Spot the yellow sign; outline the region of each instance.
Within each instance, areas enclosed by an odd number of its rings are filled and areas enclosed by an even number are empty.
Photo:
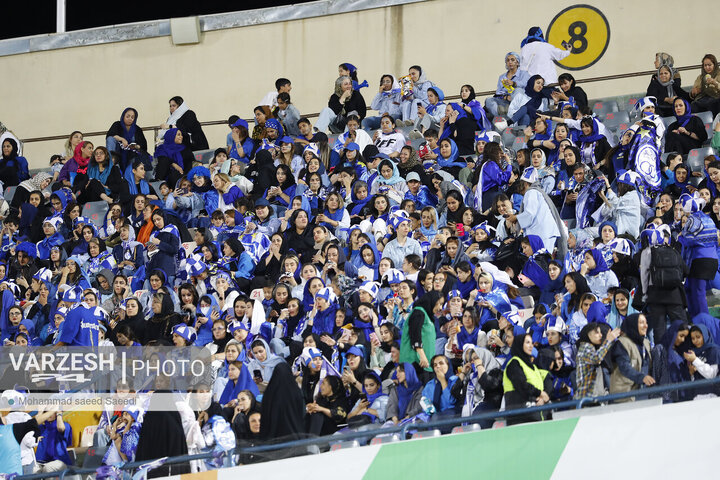
[[[547,30],[547,42],[559,48],[564,48],[563,43],[566,42],[572,45],[573,49],[571,55],[556,63],[563,68],[570,70],[581,70],[589,67],[598,61],[606,51],[610,38],[610,28],[607,19],[597,8],[587,5],[575,5],[562,10],[551,22]]]

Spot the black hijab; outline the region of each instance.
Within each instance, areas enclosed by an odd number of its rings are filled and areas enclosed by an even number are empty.
[[[289,440],[299,438],[305,431],[304,423],[305,405],[301,391],[298,387],[289,365],[282,361],[275,368],[270,381],[263,395],[260,437],[265,441],[278,439]]]
[[[438,301],[444,297],[440,292],[433,290],[426,293],[418,298],[418,299],[413,306],[421,308],[426,312],[428,316],[432,319],[434,318],[433,310]]]
[[[639,319],[640,313],[636,313],[627,316],[623,322],[621,326],[621,331],[637,345],[642,345],[645,337],[639,333],[638,328]]]
[[[135,459],[137,461],[147,461],[154,460],[164,457],[187,455],[188,451],[180,414],[176,410],[166,411],[167,406],[162,403],[157,396],[153,395],[150,401],[150,407],[145,414],[138,441]],[[148,472],[148,478],[163,477],[170,475],[170,466],[162,466]],[[185,464],[173,464],[172,469],[172,474],[189,473],[189,466]],[[166,395],[171,392],[165,391],[159,392]]]
[[[511,357],[517,357],[523,361],[526,365],[531,366],[533,365],[533,358],[529,355],[524,352],[523,348],[524,340],[529,334],[525,333],[514,337],[513,342],[511,348]]]

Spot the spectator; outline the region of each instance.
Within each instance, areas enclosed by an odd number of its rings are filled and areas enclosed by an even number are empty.
[[[521,60],[519,69],[528,72],[529,76],[540,75],[549,84],[556,83],[558,79],[555,66],[552,62],[562,60],[567,57],[572,53],[572,45],[568,44],[564,50],[550,45],[545,39],[542,30],[538,27],[531,27],[526,38],[522,40],[520,54]],[[527,83],[532,85],[532,80]]]
[[[519,69],[521,58],[519,53],[514,52],[510,52],[505,55],[505,65],[507,71],[499,76],[497,85],[497,89],[494,96],[486,98],[485,107],[493,116],[503,116],[508,113],[508,108],[513,97],[515,89],[524,89],[529,77],[526,71]]]
[[[506,409],[521,408],[530,404],[541,406],[550,401],[548,392],[552,391],[552,383],[547,371],[536,367],[532,354],[533,348],[532,336],[528,334],[522,334],[514,337],[511,348],[511,359],[506,363],[503,381]],[[533,421],[542,420],[544,413],[537,412],[532,414],[509,417],[507,421],[509,425]]]
[[[322,110],[315,126],[316,131],[324,133],[329,127],[332,132],[339,133],[345,128],[349,115],[355,115],[361,120],[366,116],[366,105],[361,93],[353,88],[351,78],[346,76],[340,76],[335,83],[335,90],[328,103],[328,107]]]
[[[161,129],[158,133],[158,140],[167,140],[166,134],[168,130],[176,129],[183,133],[182,141],[191,151],[209,149],[208,142],[194,111],[190,110],[188,106],[184,101],[182,97],[176,96],[169,100],[170,117],[161,125]]]

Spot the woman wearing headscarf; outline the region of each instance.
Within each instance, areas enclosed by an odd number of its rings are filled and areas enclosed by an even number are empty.
[[[690,374],[687,361],[682,356],[690,350],[690,328],[684,320],[675,320],[652,350],[653,362],[652,376],[656,379],[659,385],[665,385],[690,381]],[[663,399],[668,402],[688,400],[694,395],[694,391],[679,390],[663,393]]]
[[[475,132],[477,125],[473,118],[469,117],[463,107],[457,103],[449,103],[446,109],[445,115],[440,121],[439,139],[443,140],[447,138],[451,139],[457,144],[458,154],[464,156],[474,155],[474,146]],[[440,162],[439,156],[437,161]]]
[[[423,387],[422,381],[419,379],[416,371],[412,364],[407,362],[398,364],[392,377],[395,382],[394,387],[390,391],[387,405],[386,418],[396,424],[403,423],[407,420],[422,412],[421,402]]]
[[[556,184],[556,178],[555,180],[556,173],[553,167],[547,165],[547,158],[544,150],[540,148],[534,148],[531,152],[531,165],[536,169],[541,188],[548,194],[552,193]]]
[[[11,201],[10,206],[14,208],[19,208],[24,203],[28,202],[31,193],[37,191],[41,191],[48,187],[52,181],[52,176],[46,172],[39,172],[33,177],[23,181],[19,184]]]
[[[489,111],[492,116],[506,115],[515,90],[516,89],[522,90],[526,86],[529,76],[527,72],[519,69],[521,59],[519,53],[513,52],[508,52],[505,56],[505,66],[507,71],[499,76],[496,91],[493,97],[488,97],[485,102],[485,108]]]
[[[553,390],[552,380],[547,370],[543,370],[534,365],[532,334],[522,334],[514,337],[510,351],[511,357],[505,365],[503,380],[504,394],[506,410],[512,410],[526,407],[530,404],[540,406],[550,402],[549,393]],[[544,419],[544,414],[540,412],[527,415],[519,415],[508,417],[507,424],[511,425]]]
[[[676,70],[670,65],[662,65],[657,69],[657,73],[653,75],[647,88],[646,96],[651,96],[658,99],[656,109],[656,113],[663,117],[668,117],[674,114],[673,104],[676,98],[690,100],[690,94],[681,88],[681,81],[679,77],[675,78]]]
[[[578,147],[581,153],[581,162],[593,168],[599,168],[599,164],[603,166],[602,171],[605,173],[611,172],[610,165],[605,164],[606,157],[611,148],[607,138],[601,133],[597,120],[592,117],[584,117],[581,121],[582,134],[578,140]]]
[[[711,111],[715,117],[720,110],[720,68],[714,54],[707,54],[703,57],[701,71],[699,75],[696,79],[690,94],[692,101],[692,110],[696,112]]]
[[[180,96],[174,96],[169,101],[169,107],[170,115],[164,124],[160,125],[163,130],[158,131],[159,138],[164,138],[166,130],[175,128],[183,132],[183,141],[191,151],[209,149],[208,142],[202,129],[202,127],[196,116],[194,111],[190,110],[188,106]]]
[[[86,175],[87,173],[88,165],[94,149],[93,144],[88,141],[83,141],[76,146],[73,157],[66,162],[60,172],[58,178],[58,182],[67,187],[73,187],[76,175]],[[0,176],[0,180],[5,181]],[[7,171],[7,169],[3,169],[3,171]],[[7,182],[5,185],[9,185]]]
[[[163,139],[163,143],[156,148],[154,156],[157,160],[157,166],[155,170],[155,177],[166,180],[169,185],[176,185],[179,179],[191,170],[194,159],[192,152],[183,142],[183,134],[178,128],[171,128],[165,132]]]
[[[720,367],[720,347],[714,343],[708,329],[705,325],[693,325],[690,329],[690,333],[692,348],[683,354],[687,363],[692,380],[712,379],[718,376],[718,371]],[[710,386],[696,391],[696,398],[701,397],[717,396],[720,389],[716,386]]]
[[[248,365],[248,369],[252,372],[256,382],[260,381],[260,390],[263,390],[271,380],[274,370],[280,363],[284,363],[283,358],[272,353],[269,344],[262,338],[257,336],[251,345],[252,358]],[[260,374],[258,377],[258,371]]]
[[[21,182],[30,178],[27,160],[23,156],[19,156],[18,151],[18,144],[13,138],[5,138],[2,142],[2,156],[0,159],[0,180],[5,188],[12,186],[16,186]]]
[[[402,83],[401,94],[401,103],[402,119],[407,125],[411,125],[417,117],[418,111],[418,106],[422,105],[425,106],[428,104],[428,89],[434,85],[431,81],[427,80],[426,72],[418,65],[413,65],[408,70],[409,76],[399,78]]]
[[[383,74],[380,81],[379,93],[376,94],[371,103],[370,109],[378,112],[377,116],[367,117],[362,121],[362,126],[364,130],[374,130],[379,128],[381,119],[384,114],[388,114],[395,120],[401,119],[402,115],[400,108],[401,102],[400,85],[392,74]]]
[[[458,389],[453,388],[458,380],[457,376],[453,375],[453,370],[447,357],[443,355],[434,355],[431,360],[431,366],[434,374],[434,378],[427,382],[422,391],[422,396],[426,404],[429,403],[434,407],[435,413],[439,416],[454,416],[461,412],[463,397]]]
[[[673,103],[674,115],[677,120],[667,127],[665,139],[665,151],[674,151],[684,155],[694,148],[700,148],[707,139],[707,133],[703,122],[698,116],[693,116],[689,100],[681,98],[676,98]]]
[[[419,298],[415,303],[408,319],[403,326],[401,339],[400,362],[415,363],[427,371],[431,371],[430,360],[434,355],[436,346],[436,332],[434,319],[442,309],[445,300],[441,292],[431,291]]]
[[[557,82],[557,77],[556,68],[554,62],[558,62],[565,58],[572,53],[572,46],[568,45],[564,50],[556,47],[547,42],[540,27],[534,26],[528,30],[528,34],[521,42],[521,49],[520,53],[521,57],[520,69],[527,71],[529,75],[539,74],[545,79],[547,83],[553,83]]]
[[[597,249],[590,249],[585,254],[585,262],[581,268],[581,272],[584,276],[590,289],[596,296],[599,300],[605,300],[608,296],[609,290],[619,285],[618,280],[614,273],[608,266],[601,251]]]
[[[479,211],[484,212],[491,208],[494,200],[502,191],[500,190],[507,185],[512,175],[512,165],[507,160],[506,156],[498,144],[490,142],[484,147],[480,169],[476,169],[474,176],[475,192],[475,209]]]
[[[513,98],[508,110],[508,115],[510,118],[510,124],[515,123],[519,125],[530,125],[538,112],[548,111],[551,97],[551,89],[545,87],[546,81],[541,75],[533,75],[528,81],[523,91],[518,91]]]
[[[590,396],[594,397],[606,395],[607,389],[605,382],[605,376],[602,365],[606,356],[613,346],[620,332],[617,328],[606,333],[599,323],[591,322],[584,326],[581,330],[577,344],[575,393],[574,398],[578,399]]]
[[[139,462],[147,462],[166,457],[187,455],[188,451],[185,434],[181,417],[173,402],[168,405],[158,396],[152,394],[149,407],[144,415],[136,451],[135,460]],[[148,478],[162,477],[170,475],[170,466],[161,466],[148,472]],[[183,464],[172,464],[172,474],[190,473],[188,463]],[[159,377],[164,379],[163,383],[164,387],[155,387],[155,393],[162,393],[164,398],[171,392],[167,390],[170,380],[165,377]]]
[[[307,211],[298,209],[293,212],[288,221],[287,228],[284,233],[284,241],[281,253],[286,255],[291,247],[296,252],[303,263],[310,261],[313,254],[314,247],[313,232],[312,234],[313,227],[310,223]]]
[[[227,361],[227,378],[223,377],[218,377],[213,388],[213,396],[220,405],[234,407],[237,403],[239,394],[244,390],[248,390],[255,396],[259,396],[259,390],[247,366],[240,359]]]
[[[653,361],[650,342],[646,337],[648,324],[644,314],[634,314],[628,316],[623,323],[621,329],[622,333],[612,351],[613,368],[610,379],[610,394],[632,391],[646,386],[653,386],[657,381],[650,375],[653,370]],[[615,402],[624,402],[633,401],[633,396]]]
[[[123,172],[138,154],[147,152],[147,141],[144,135],[142,128],[137,125],[138,113],[136,109],[129,107],[123,110],[119,120],[114,122],[106,133],[106,147],[109,152],[120,154],[120,167]]]
[[[336,432],[341,424],[346,423],[347,415],[349,411],[349,407],[342,380],[338,376],[329,375],[324,378],[320,384],[320,390],[319,394],[315,396],[315,401],[306,405],[306,410],[308,414],[308,433],[321,436],[330,435]]]
[[[151,305],[153,315],[147,319],[145,334],[145,343],[154,340],[161,340],[172,341],[172,330],[174,326],[182,323],[180,315],[176,313],[172,298],[169,294],[163,293],[157,293],[153,295]]]
[[[160,209],[153,211],[152,220],[156,230],[153,231],[148,241],[150,244],[148,251],[149,260],[147,264],[147,270],[150,271],[157,269],[163,270],[168,276],[172,285],[176,272],[176,263],[175,259],[180,245],[180,237],[177,228],[173,225],[168,223],[165,215]]]
[[[283,362],[278,364],[263,396],[262,407],[261,439],[268,441],[287,441],[300,438],[305,431],[304,424],[305,405],[301,391],[298,387],[289,365]],[[288,450],[288,454],[293,453]]]
[[[77,198],[80,204],[102,200],[108,203],[112,203],[113,198],[119,198],[121,193],[125,190],[125,180],[119,168],[113,164],[109,151],[104,147],[98,147],[94,151],[88,167],[87,174],[88,180],[81,190]]]
[[[502,377],[503,373],[500,364],[490,351],[485,348],[472,346],[468,346],[463,349],[463,366],[458,375],[459,381],[455,384],[454,389],[458,389],[465,400],[462,409],[462,416],[476,415],[488,411],[495,411],[500,408],[502,397]],[[493,418],[479,421],[482,428],[490,428],[493,423]]]

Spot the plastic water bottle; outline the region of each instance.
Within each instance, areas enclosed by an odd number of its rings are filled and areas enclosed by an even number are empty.
[[[424,412],[428,415],[433,415],[436,411],[436,410],[432,402],[425,397],[423,397],[425,396],[421,397],[420,404],[423,409]]]

